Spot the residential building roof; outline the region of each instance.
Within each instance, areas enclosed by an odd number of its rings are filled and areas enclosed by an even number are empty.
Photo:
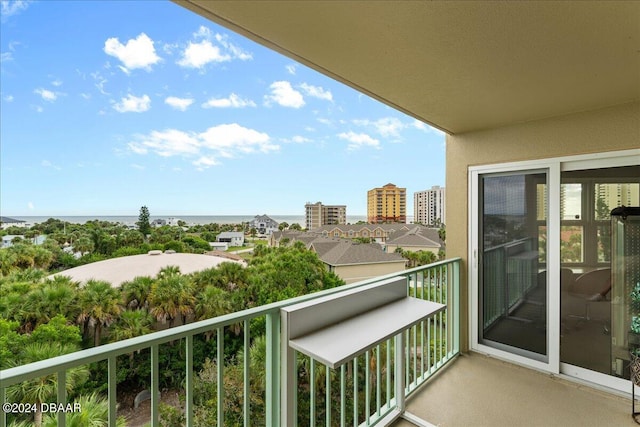
[[[407,230],[401,230],[390,234],[386,242],[387,245],[410,246],[422,246],[434,248],[441,248],[445,245],[441,240],[438,234],[438,229],[421,226],[417,226]]]
[[[242,232],[222,232],[216,237],[221,238],[225,238],[244,237],[244,233]]]
[[[386,232],[391,232],[399,230],[408,230],[418,226],[418,224],[410,224],[392,223],[387,224],[348,224],[324,225],[313,230],[310,232],[315,234],[321,233],[325,231],[329,232],[333,230],[338,229],[347,233],[349,230],[358,231],[365,229],[371,230],[380,229]]]
[[[277,222],[268,216],[266,215],[258,215],[254,217],[254,219],[250,222],[257,222],[274,223],[277,227],[278,223],[279,222]]]
[[[360,244],[342,240],[343,241],[321,241],[311,243],[310,248],[316,252],[321,260],[326,263],[333,266],[361,264],[399,262],[405,263],[406,260],[401,256],[397,254],[383,252],[377,244]]]
[[[398,254],[384,252],[377,243],[367,244],[355,243],[349,239],[324,237],[315,233],[309,233],[297,231],[287,231],[274,232],[274,238],[278,241],[282,238],[288,238],[292,241],[300,241],[304,243],[306,247],[317,253],[319,258],[325,263],[333,266],[393,262],[405,262],[406,260]]]

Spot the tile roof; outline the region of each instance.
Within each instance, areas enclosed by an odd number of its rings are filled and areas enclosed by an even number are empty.
[[[364,264],[376,263],[399,262],[404,263],[406,260],[401,256],[395,253],[387,253],[381,250],[380,246],[376,244],[361,244],[344,241],[340,241],[326,242],[315,242],[311,244],[311,249],[317,252],[320,259],[326,263],[335,266],[341,265]]]
[[[421,226],[418,226],[409,230],[397,231],[389,235],[386,243],[389,245],[408,246],[423,246],[433,248],[444,248],[444,244],[441,240],[438,233],[438,229]]]

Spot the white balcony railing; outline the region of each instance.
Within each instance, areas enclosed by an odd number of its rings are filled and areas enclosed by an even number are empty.
[[[399,354],[404,355],[404,392],[406,397],[459,353],[460,322],[459,301],[459,259],[452,259],[352,284],[169,329],[13,368],[0,371],[0,402],[6,402],[7,389],[22,382],[45,376],[57,376],[57,404],[67,404],[65,377],[69,369],[101,361],[107,361],[107,394],[109,409],[109,426],[116,427],[117,365],[119,356],[139,351],[149,351],[151,368],[151,427],[159,426],[160,385],[159,350],[162,345],[183,345],[185,357],[184,390],[184,416],[187,426],[194,426],[194,335],[212,334],[215,340],[216,382],[215,400],[217,425],[281,425],[280,417],[285,389],[281,383],[280,355],[281,351],[280,308],[357,288],[393,277],[406,276],[409,296],[446,304],[446,310],[404,331],[405,352],[395,352],[393,337],[334,370],[308,357],[295,353],[298,369],[294,414],[298,425],[365,425],[386,424],[392,412],[397,411],[393,367]],[[225,360],[225,329],[242,324],[242,365],[243,388],[236,406],[241,406],[241,419],[231,420],[228,412],[229,400],[237,397],[225,397],[225,362],[217,363]],[[249,350],[257,332],[251,330],[252,325],[266,325],[266,349],[262,376],[251,378]],[[262,408],[251,407],[251,387],[264,388]],[[64,427],[66,423],[65,414],[60,411],[57,415],[58,425]],[[1,412],[0,427],[7,427],[8,414]]]

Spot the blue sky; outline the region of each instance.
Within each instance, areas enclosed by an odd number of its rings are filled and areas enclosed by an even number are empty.
[[[148,206],[152,215],[229,215],[240,214],[303,215],[305,202],[347,205],[347,215],[366,215],[366,191],[390,182],[407,189],[408,215],[413,215],[413,192],[444,184],[444,134],[296,62],[248,40],[173,3],[156,1],[50,1],[30,2],[2,1],[0,93],[0,214],[5,215],[137,215],[142,204]]]

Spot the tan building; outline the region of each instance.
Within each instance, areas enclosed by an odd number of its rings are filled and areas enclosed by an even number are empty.
[[[367,194],[367,212],[368,222],[373,224],[394,222],[401,223],[406,223],[406,188],[400,188],[393,184],[389,183],[382,187],[369,190]]]
[[[321,261],[326,265],[328,270],[335,273],[339,277],[344,280],[347,284],[393,273],[405,271],[406,260],[401,256],[395,253],[386,253],[376,244],[357,244],[347,241],[327,241],[320,239],[311,243],[309,248],[318,254]]]
[[[324,225],[331,225],[346,224],[346,205],[324,205],[320,202],[308,203],[305,206],[305,228],[308,230],[312,230],[320,227]]]
[[[414,222],[434,226],[437,224],[445,224],[445,187],[433,186],[431,189],[417,192],[414,193]]]
[[[271,235],[269,243],[270,247],[278,247],[282,245],[288,245],[294,242],[302,242],[309,249],[317,253],[319,258],[329,271],[333,272],[347,283],[351,283],[372,278],[378,276],[405,271],[406,259],[398,254],[384,251],[381,245],[374,243],[369,244],[353,242],[349,239],[334,237],[328,237],[323,233],[313,233],[287,230],[275,232]]]

